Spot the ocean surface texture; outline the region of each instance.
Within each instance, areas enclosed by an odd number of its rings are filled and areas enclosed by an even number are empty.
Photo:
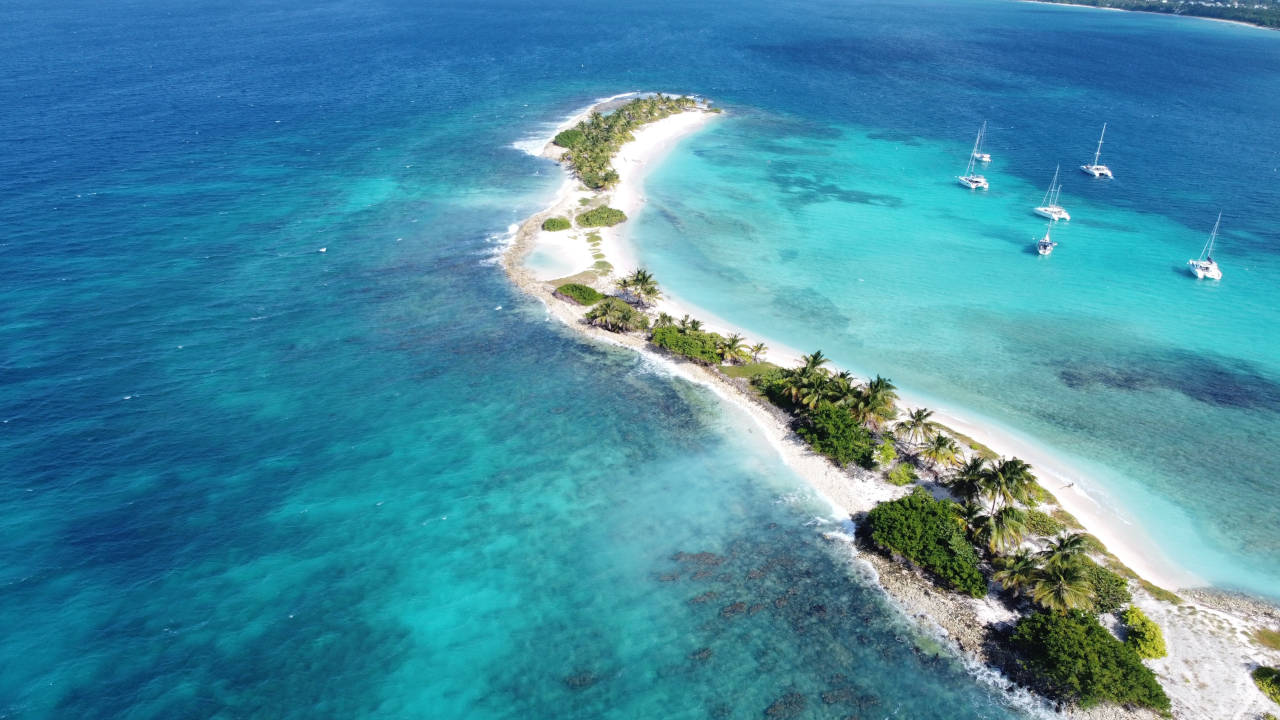
[[[1096,465],[1097,481],[1212,581],[1278,595],[1280,532],[1267,514],[1276,492],[1280,383],[1275,280],[1280,36],[1218,24],[979,0],[879,3],[586,3],[340,1],[39,3],[0,0],[0,348],[0,618],[0,718],[738,718],[1021,717],[1026,710],[902,621],[827,532],[842,527],[737,414],[643,358],[582,342],[509,286],[493,259],[508,226],[548,202],[561,178],[553,166],[516,148],[599,96],[648,89],[707,93],[732,113],[683,147],[650,179],[650,204],[633,229],[643,255],[672,290],[788,344],[822,347],[847,366],[890,374],[905,387],[1004,423]],[[1027,213],[1062,160],[1072,221],[1047,261],[1026,252],[1041,223]],[[990,120],[992,192],[975,196],[952,186],[980,120]],[[1222,285],[1195,283],[1180,271],[1223,209]],[[1114,183],[1076,177],[1105,119]]]

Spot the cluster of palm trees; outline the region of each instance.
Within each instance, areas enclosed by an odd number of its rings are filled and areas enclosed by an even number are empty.
[[[652,273],[643,268],[639,268],[630,275],[620,278],[616,282],[616,286],[621,292],[631,294],[642,308],[661,298],[661,293],[658,284]]]
[[[961,462],[962,450],[953,438],[940,432],[938,425],[932,419],[933,411],[923,408],[909,411],[894,427],[895,434],[901,439],[915,448],[917,454],[931,463],[935,472],[945,467],[953,467]]]
[[[858,422],[877,430],[896,417],[896,388],[889,380],[878,376],[864,384],[859,384],[848,371],[831,372],[828,367],[829,359],[819,350],[801,357],[802,364],[798,367],[782,371],[780,379],[782,393],[794,406],[813,411],[825,402],[846,409]]]
[[[993,553],[1005,551],[1020,544],[1027,535],[1027,512],[1017,504],[1033,505],[1035,501],[1035,478],[1027,464],[1018,458],[1007,458],[991,463],[980,457],[973,457],[960,465],[943,483],[961,501],[959,519],[963,527],[976,542],[985,546]]]
[[[972,542],[985,548],[991,554],[998,569],[994,578],[1015,594],[1029,594],[1035,603],[1047,609],[1060,611],[1091,606],[1093,588],[1087,574],[1086,536],[1080,533],[1067,534],[1054,539],[1045,550],[1036,553],[1020,546],[1030,534],[1027,523],[1028,511],[1019,505],[1033,507],[1036,503],[1037,484],[1028,464],[1017,458],[1007,458],[989,463],[979,456],[963,462],[943,483],[961,502],[956,513],[957,520]]]
[[[1094,588],[1087,574],[1088,561],[1086,536],[1081,533],[1071,533],[1057,538],[1047,548],[1037,553],[1023,548],[1011,555],[999,558],[996,562],[998,569],[994,576],[1006,589],[1018,595],[1027,595],[1037,604],[1046,609],[1061,612],[1073,609],[1087,609],[1092,605]]]
[[[698,103],[694,98],[683,96],[674,97],[658,94],[653,96],[630,101],[608,115],[595,112],[570,130],[557,136],[556,143],[567,143],[567,159],[584,184],[594,189],[608,188],[618,181],[618,176],[611,166],[612,159],[622,144],[633,138],[632,131],[642,125],[693,107]]]
[[[608,297],[590,308],[584,315],[585,319],[591,324],[615,332],[629,332],[646,328],[649,324],[648,316],[625,302],[617,298]]]

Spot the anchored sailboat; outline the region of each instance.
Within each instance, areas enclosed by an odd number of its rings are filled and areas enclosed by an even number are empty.
[[[1187,261],[1192,273],[1199,279],[1221,280],[1223,274],[1212,256],[1221,218],[1220,212],[1210,236],[1199,258]]]
[[[1059,203],[1061,187],[1059,180],[1060,166],[1055,169],[1055,174],[1050,186],[1042,200],[1042,205],[1035,208],[1034,213],[1055,221],[1070,221],[1070,215]]]
[[[959,183],[964,186],[971,189],[988,189],[989,185],[985,177],[975,172],[975,164],[978,160],[981,154],[980,148],[985,128],[985,121],[978,134],[966,168],[964,174],[957,178]]]
[[[1051,239],[1050,234],[1052,228],[1057,220],[1050,220],[1044,236],[1037,243],[1037,251],[1039,255],[1044,256],[1050,255],[1058,244]]]
[[[1100,153],[1106,128],[1106,123],[1104,123],[1092,164],[1081,165],[1081,170],[1086,173],[1091,175],[1096,178],[1100,177],[1113,178],[1111,170],[1105,165],[1099,164]]]

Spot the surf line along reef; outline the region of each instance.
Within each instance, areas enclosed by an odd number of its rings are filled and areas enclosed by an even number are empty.
[[[929,409],[900,407],[895,386],[884,377],[862,380],[834,367],[820,351],[797,357],[748,341],[744,331],[702,323],[696,309],[664,295],[657,279],[640,265],[619,226],[643,206],[643,172],[681,139],[722,114],[704,98],[656,93],[614,96],[569,119],[535,154],[560,163],[566,175],[552,205],[522,221],[502,256],[503,269],[520,289],[545,303],[548,312],[584,336],[667,358],[676,374],[709,388],[750,415],[789,465],[857,526],[857,555],[875,568],[878,581],[908,615],[944,632],[960,652],[1053,702],[1066,717],[1261,717],[1280,711],[1247,676],[1252,668],[1280,666],[1280,610],[1250,599],[1202,589],[1171,591],[1150,583],[1119,560],[1038,482],[1032,467],[938,423]]]

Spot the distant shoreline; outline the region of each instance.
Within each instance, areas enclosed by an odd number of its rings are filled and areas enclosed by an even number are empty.
[[[1071,2],[1061,2],[1057,0],[1016,0],[1020,2],[1038,4],[1077,7],[1090,9],[1143,14],[1159,16],[1194,19],[1235,25],[1262,30],[1275,31],[1280,29],[1246,21],[1176,13],[1169,13],[1114,7],[1101,6]]]
[[[838,520],[868,511],[877,504],[901,496],[907,489],[891,485],[876,472],[855,468],[841,469],[816,453],[791,430],[786,414],[760,398],[743,380],[730,378],[713,366],[700,365],[666,353],[635,334],[610,332],[582,321],[585,308],[554,293],[560,284],[574,282],[608,290],[613,280],[639,268],[636,254],[621,226],[595,230],[543,231],[543,221],[552,217],[573,217],[585,208],[606,204],[633,216],[644,206],[644,174],[682,138],[702,128],[714,116],[700,107],[645,124],[616,153],[612,165],[621,178],[612,189],[590,190],[568,172],[551,206],[519,223],[501,257],[503,268],[518,288],[542,302],[550,315],[585,337],[634,350],[662,363],[677,376],[707,388],[754,420],[765,441],[832,507]],[[1169,658],[1151,663],[1173,698],[1177,717],[1218,718],[1259,707],[1257,690],[1234,682],[1241,664],[1254,660],[1260,653],[1239,638],[1280,618],[1280,613],[1264,603],[1234,601],[1213,590],[1191,591],[1181,605],[1173,605],[1135,586],[1133,602],[1165,628],[1170,647]],[[942,631],[965,657],[986,665],[982,639],[987,629],[1010,621],[995,595],[971,601],[940,590],[917,571],[895,562],[855,551],[850,544],[849,551],[873,567],[878,583],[908,616]],[[1069,503],[1058,502],[1143,577],[1182,591],[1189,584],[1150,562],[1140,545],[1131,545],[1124,530],[1111,528],[1090,506],[1098,503],[1076,489],[1063,493]],[[722,321],[696,307],[668,297],[656,301],[649,310],[679,317],[684,313],[705,320],[707,328],[759,337]],[[1155,717],[1108,706],[1088,711],[1070,711],[1065,717],[1091,720]],[[561,277],[531,268],[525,262],[535,250],[557,256],[560,266],[576,268]],[[594,112],[612,109],[623,95],[609,98],[564,121],[555,131],[567,130]],[[955,417],[942,416],[943,425],[980,439],[991,436],[988,430]],[[776,344],[763,356],[781,366],[797,365],[799,353]],[[1002,438],[997,447],[1039,463],[1033,445]],[[564,150],[548,140],[538,149],[525,142],[518,146],[530,154],[559,161]],[[1205,693],[1202,687],[1233,685],[1235,692]],[[826,533],[832,542],[847,542],[843,532]],[[592,232],[598,235],[587,250],[587,239]],[[899,407],[918,405],[905,400]]]

